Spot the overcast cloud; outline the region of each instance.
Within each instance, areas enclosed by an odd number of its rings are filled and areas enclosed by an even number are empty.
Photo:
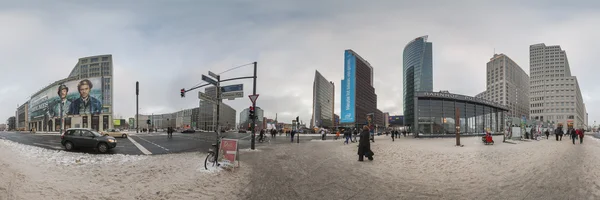
[[[591,124],[600,117],[597,112],[600,95],[596,78],[600,72],[595,56],[600,55],[599,45],[600,4],[595,1],[566,2],[562,1],[506,1],[371,1],[282,1],[278,0],[218,1],[155,1],[58,1],[0,1],[0,67],[2,74],[0,81],[0,115],[2,121],[15,114],[17,105],[25,102],[33,93],[52,82],[66,77],[81,57],[103,54],[112,54],[114,63],[114,116],[127,118],[135,115],[135,81],[141,81],[140,112],[145,114],[172,112],[198,105],[197,92],[188,93],[186,98],[179,98],[179,90],[197,85],[202,74],[212,71],[219,73],[232,67],[258,61],[257,105],[264,109],[266,117],[275,118],[275,113],[279,113],[279,120],[289,122],[298,115],[307,123],[311,117],[312,86],[315,70],[319,70],[326,78],[336,84],[336,114],[340,111],[340,83],[343,73],[343,54],[345,49],[352,49],[372,64],[379,109],[390,114],[402,114],[402,53],[405,45],[417,36],[429,35],[429,41],[433,43],[434,63],[434,89],[473,96],[485,90],[485,67],[494,52],[507,54],[529,74],[529,45],[539,43],[561,46],[566,51],[573,75],[578,77]],[[253,67],[244,67],[221,75],[224,79],[251,75]],[[227,102],[239,112],[251,104],[247,97]],[[252,80],[231,82],[244,83],[245,95],[251,94]]]

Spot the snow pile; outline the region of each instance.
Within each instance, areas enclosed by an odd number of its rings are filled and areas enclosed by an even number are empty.
[[[122,164],[146,159],[146,156],[126,155],[119,154],[99,155],[90,154],[84,153],[68,152],[60,150],[52,150],[34,146],[26,145],[7,140],[0,140],[0,144],[9,147],[17,153],[24,157],[47,162],[53,164],[63,165],[67,166],[74,165],[99,164],[99,163],[114,164]]]
[[[258,152],[262,151],[262,150],[255,148],[253,151],[251,148],[248,148],[239,150],[241,152]]]

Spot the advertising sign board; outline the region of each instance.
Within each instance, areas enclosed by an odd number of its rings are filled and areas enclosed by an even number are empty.
[[[119,126],[122,124],[120,122],[122,121],[119,119],[113,119],[113,125],[115,126]]]
[[[92,78],[76,80],[67,82],[59,83],[32,97],[30,101],[28,111],[29,119],[32,120],[43,118],[58,118],[73,115],[91,114],[95,115],[101,113],[103,105],[102,84],[102,79],[98,77],[96,78]]]
[[[355,116],[355,102],[356,68],[356,59],[354,55],[348,50],[345,51],[344,74],[344,78],[341,82],[342,89],[341,94],[341,110],[340,123],[353,123],[356,121]]]
[[[238,144],[238,140],[236,139],[227,139],[223,138],[222,140],[221,138],[221,142],[219,150],[219,160],[221,163],[225,163],[231,165],[231,166],[235,166],[235,161],[239,161],[238,152],[239,154]]]

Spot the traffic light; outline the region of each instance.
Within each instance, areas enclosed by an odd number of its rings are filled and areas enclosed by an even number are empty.
[[[183,87],[181,90],[181,97],[184,98],[185,96],[185,90]]]
[[[249,117],[250,119],[254,119],[255,111],[253,106],[250,106],[249,109]]]
[[[147,124],[151,124],[151,120],[148,119],[147,122]]]

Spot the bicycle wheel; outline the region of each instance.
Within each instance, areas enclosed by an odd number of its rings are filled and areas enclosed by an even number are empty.
[[[215,154],[211,152],[210,152],[205,159],[205,161],[204,165],[206,170],[208,170],[208,166],[212,164],[212,166],[214,166],[215,160]]]

